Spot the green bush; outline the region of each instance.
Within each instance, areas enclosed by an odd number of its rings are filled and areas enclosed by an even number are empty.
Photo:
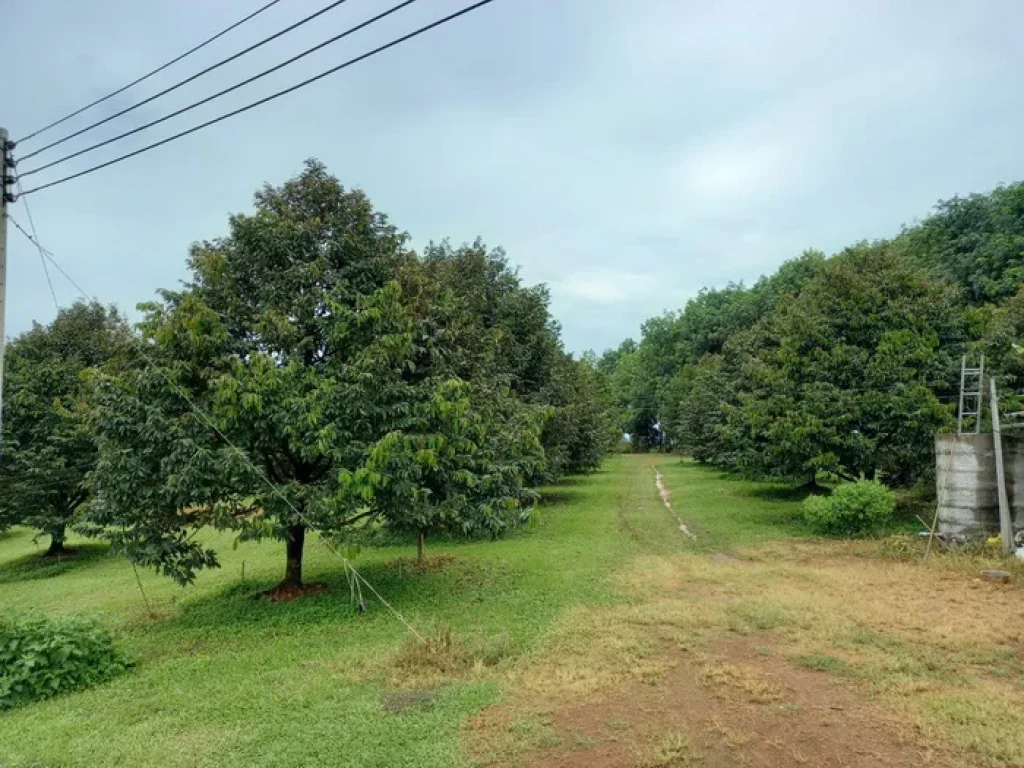
[[[129,660],[114,648],[112,634],[94,620],[83,618],[66,618],[21,617],[17,618],[0,618],[0,711],[32,701],[51,697],[61,693],[94,685],[114,677],[129,666]]]
[[[861,534],[876,528],[891,518],[896,505],[895,495],[880,482],[861,479],[857,481],[838,486],[830,496],[810,496],[803,503],[803,514],[806,521],[816,530],[824,534],[851,536]]]

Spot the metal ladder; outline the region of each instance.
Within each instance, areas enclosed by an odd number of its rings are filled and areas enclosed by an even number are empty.
[[[967,355],[962,356],[957,433],[964,434],[963,426],[965,419],[974,418],[973,429],[974,434],[980,433],[983,402],[984,358],[982,353],[978,367],[967,367]]]

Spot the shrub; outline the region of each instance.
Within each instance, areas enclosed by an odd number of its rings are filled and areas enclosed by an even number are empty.
[[[395,666],[406,675],[425,672],[452,675],[461,674],[475,667],[493,667],[514,653],[511,638],[506,634],[488,636],[481,634],[465,637],[453,635],[450,627],[441,627],[421,641],[410,638],[394,659]]]
[[[896,503],[895,495],[880,482],[863,479],[838,486],[829,497],[810,496],[803,503],[803,514],[806,521],[816,530],[826,534],[851,536],[865,533],[891,519]]]
[[[131,662],[114,648],[112,634],[95,620],[84,618],[67,618],[22,617],[18,618],[0,618],[0,710],[97,684],[115,676],[128,667]]]

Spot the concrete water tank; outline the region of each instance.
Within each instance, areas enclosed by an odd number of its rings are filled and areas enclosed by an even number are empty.
[[[1000,530],[993,435],[989,434],[972,434],[950,435],[936,435],[935,445],[938,504],[938,529],[941,533],[979,538],[998,534]],[[1015,532],[1024,529],[1024,440],[1017,436],[1004,434],[1002,440],[1007,489]]]

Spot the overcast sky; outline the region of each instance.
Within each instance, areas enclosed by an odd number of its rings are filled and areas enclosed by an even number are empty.
[[[455,22],[264,107],[98,173],[28,197],[42,241],[90,293],[126,309],[183,279],[188,244],[225,233],[228,213],[250,210],[253,191],[265,181],[280,183],[300,170],[303,158],[318,156],[347,186],[361,187],[417,245],[445,237],[503,245],[527,282],[547,282],[570,350],[613,347],[653,314],[680,307],[702,287],[756,279],[809,246],[832,252],[858,239],[891,236],[941,199],[1024,178],[1023,3],[1017,0],[887,2],[642,0],[499,0]],[[262,5],[265,0],[1,0],[5,70],[0,82],[0,123],[17,138],[148,71]],[[130,139],[25,180],[27,187],[108,159],[287,86],[467,4],[471,0],[421,0],[393,17],[251,86]],[[353,1],[188,87],[37,158],[46,160],[151,120],[292,55],[391,5],[381,0]],[[282,0],[276,6],[171,69],[46,135],[86,125],[162,88],[328,4],[328,0]],[[7,329],[10,335],[55,314],[37,253],[11,228]],[[58,298],[70,303],[75,291],[55,275]],[[44,142],[32,139],[16,151],[24,155]],[[26,225],[24,206],[18,202],[11,213]]]

